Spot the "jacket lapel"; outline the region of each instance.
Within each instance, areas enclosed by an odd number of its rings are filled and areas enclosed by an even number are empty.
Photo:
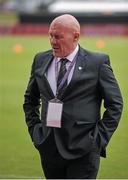
[[[74,86],[74,83],[77,83],[81,77],[81,75],[85,69],[86,67],[86,56],[87,54],[85,50],[80,47],[76,61],[76,62],[72,78],[69,84],[65,90],[64,95],[63,93],[62,98],[65,98],[67,94],[71,91],[73,86]]]
[[[60,98],[62,99],[66,97],[67,94],[71,91],[73,86],[74,86],[74,83],[78,82],[81,77],[81,75],[86,67],[86,55],[87,55],[86,51],[82,48],[80,47],[76,61],[76,62],[72,78],[69,84]],[[46,77],[46,74],[45,74],[53,59],[53,57],[52,53],[50,53],[43,59],[43,63],[41,69],[41,75],[44,81],[44,85],[43,89],[45,92],[45,96],[46,94],[49,99],[50,99],[55,97],[48,81]]]
[[[41,69],[41,77],[43,78],[42,82],[44,82],[43,91],[44,89],[45,95],[48,95],[46,96],[50,99],[55,97],[52,90],[50,85],[46,77],[46,74],[47,70],[51,63],[53,59],[53,56],[51,52],[50,54],[49,54],[43,59],[43,63]]]

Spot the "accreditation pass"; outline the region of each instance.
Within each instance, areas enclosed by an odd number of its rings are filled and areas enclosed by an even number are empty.
[[[46,124],[47,126],[61,128],[61,122],[62,114],[63,106],[63,102],[62,102],[59,100],[54,99],[48,102],[47,116],[46,119]]]

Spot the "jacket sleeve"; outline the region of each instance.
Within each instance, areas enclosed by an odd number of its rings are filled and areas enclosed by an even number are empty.
[[[104,106],[105,110],[103,114],[102,120],[98,122],[98,124],[100,140],[101,147],[105,148],[109,141],[112,135],[116,129],[118,125],[121,115],[123,106],[123,102],[120,90],[117,82],[114,76],[112,69],[110,65],[109,58],[107,55],[105,61],[101,64],[100,68],[99,81],[99,85],[100,91],[102,98],[104,101]]]
[[[30,134],[30,135],[32,139],[33,133],[34,126],[38,123],[41,123],[40,118],[40,114],[39,110],[40,106],[40,95],[37,83],[35,77],[34,73],[35,67],[35,59],[36,59],[35,57],[32,67],[31,74],[27,88],[27,89],[24,96],[24,101],[23,108],[25,113],[25,117],[28,128],[28,130]]]

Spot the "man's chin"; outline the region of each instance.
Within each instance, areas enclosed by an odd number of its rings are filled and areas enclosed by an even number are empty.
[[[61,54],[56,52],[53,50],[53,55],[56,57],[61,57],[62,55]]]

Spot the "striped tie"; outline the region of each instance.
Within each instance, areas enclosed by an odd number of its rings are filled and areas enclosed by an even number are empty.
[[[58,94],[61,95],[65,89],[67,85],[67,78],[66,80],[61,88],[58,89],[59,86],[62,81],[63,78],[67,70],[66,69],[66,64],[68,61],[68,59],[64,58],[66,59],[63,58],[61,59],[60,60],[61,63],[59,72],[58,77],[57,84]]]

